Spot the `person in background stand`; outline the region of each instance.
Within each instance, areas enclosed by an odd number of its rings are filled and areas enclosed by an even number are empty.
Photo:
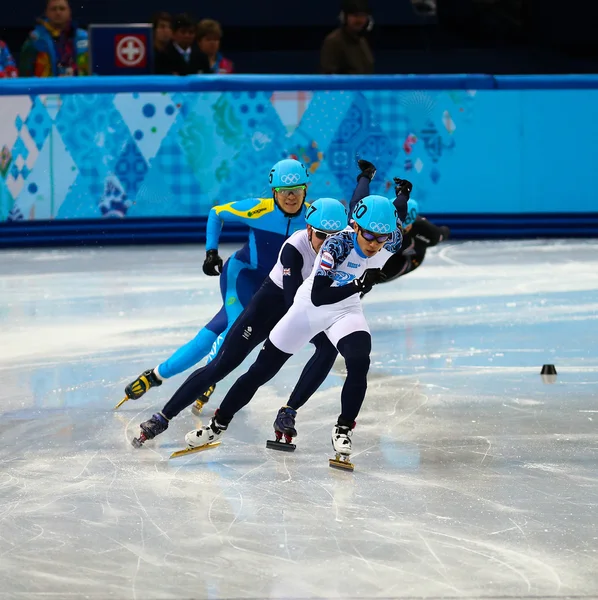
[[[9,50],[7,45],[0,39],[0,79],[5,78],[12,78],[18,76],[18,71],[16,67],[16,64]]]
[[[350,74],[365,75],[374,73],[374,58],[365,34],[373,29],[373,21],[367,0],[344,0],[340,14],[341,26],[333,31],[325,38],[321,50],[321,73],[326,74]]]
[[[21,50],[19,66],[20,76],[25,77],[53,77],[80,76],[89,74],[88,61],[88,36],[86,31],[77,27],[72,20],[71,9],[67,0],[48,0],[46,6],[45,17],[38,20],[38,24],[28,37]]]
[[[220,44],[222,36],[222,29],[220,23],[214,20],[208,19],[204,19],[198,24],[197,31],[197,39],[198,45],[201,51],[208,56],[212,73],[219,74],[230,74],[234,71],[232,62],[221,54],[220,49]]]
[[[208,58],[199,48],[195,42],[196,23],[188,14],[181,14],[174,17],[173,22],[173,34],[172,39],[166,46],[164,51],[155,53],[155,73],[165,75],[181,75],[206,74],[211,72]]]
[[[153,31],[153,44],[155,52],[163,52],[172,38],[172,16],[166,12],[158,12],[152,17]]]

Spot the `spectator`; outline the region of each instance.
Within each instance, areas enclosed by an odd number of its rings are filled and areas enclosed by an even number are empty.
[[[57,76],[80,76],[89,74],[88,65],[88,37],[86,31],[79,28],[72,22],[71,11],[68,0],[47,0],[46,6],[45,17],[38,19],[38,23],[21,49],[20,64],[20,76],[46,77]]]
[[[172,38],[172,18],[170,14],[166,12],[158,12],[152,17],[153,29],[153,43],[155,52],[163,52]]]
[[[174,75],[187,75],[211,72],[208,58],[199,48],[195,42],[196,25],[193,19],[187,14],[176,15],[173,21],[173,36],[163,52],[156,53],[155,60],[155,70],[157,74]]]
[[[0,39],[0,79],[5,78],[10,78],[18,76],[18,71],[16,67],[16,64],[6,44]]]
[[[372,29],[373,24],[367,0],[344,0],[340,16],[341,26],[330,33],[325,39],[321,49],[321,71],[325,74],[372,74],[374,70],[374,60],[372,52],[364,34]]]
[[[229,74],[233,73],[233,63],[228,59],[224,58],[220,52],[220,44],[222,36],[222,29],[220,23],[214,20],[208,19],[204,19],[198,24],[197,31],[197,37],[198,45],[201,51],[208,56],[211,72],[218,74]]]

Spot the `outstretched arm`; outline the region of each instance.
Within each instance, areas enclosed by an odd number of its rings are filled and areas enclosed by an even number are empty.
[[[255,220],[268,211],[268,200],[252,198],[213,207],[210,211],[208,218],[206,232],[206,250],[217,250],[218,246],[219,238],[224,222],[231,222],[244,223],[250,226]]]
[[[449,238],[450,232],[449,228],[445,226],[438,226],[424,218],[418,216],[412,226],[411,234],[415,241],[416,245],[423,245],[427,247],[432,247]]]

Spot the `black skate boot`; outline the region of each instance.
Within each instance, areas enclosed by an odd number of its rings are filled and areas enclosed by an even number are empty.
[[[197,416],[200,416],[204,406],[208,401],[211,396],[214,392],[216,388],[216,384],[213,384],[203,393],[201,397],[196,400],[191,409],[193,414]]]
[[[151,419],[140,424],[141,431],[139,437],[132,440],[132,445],[137,448],[141,448],[141,447],[145,441],[150,440],[154,438],[165,431],[168,427],[169,420],[160,413],[155,413]]]
[[[296,445],[292,443],[292,439],[297,436],[297,432],[295,428],[295,419],[297,412],[288,406],[284,406],[279,411],[273,426],[274,426],[276,440],[267,440],[267,448],[291,452],[296,449]],[[280,442],[284,435],[285,442]]]
[[[135,380],[127,386],[126,385],[125,392],[126,396],[130,399],[140,399],[150,388],[162,385],[162,381],[155,374],[153,369],[145,371]]]

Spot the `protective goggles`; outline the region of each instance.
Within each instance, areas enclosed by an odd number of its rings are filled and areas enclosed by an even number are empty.
[[[378,243],[383,243],[387,241],[391,238],[392,234],[384,234],[376,235],[375,233],[359,228],[360,233],[365,240],[370,242],[374,241]]]
[[[277,193],[285,197],[286,197],[292,194],[296,196],[300,194],[300,192],[305,191],[307,186],[302,184],[301,186],[289,187],[279,187],[273,188]]]
[[[313,231],[317,239],[321,240],[325,240],[329,237],[336,234],[339,231],[327,232],[316,229],[312,227],[312,231]]]

